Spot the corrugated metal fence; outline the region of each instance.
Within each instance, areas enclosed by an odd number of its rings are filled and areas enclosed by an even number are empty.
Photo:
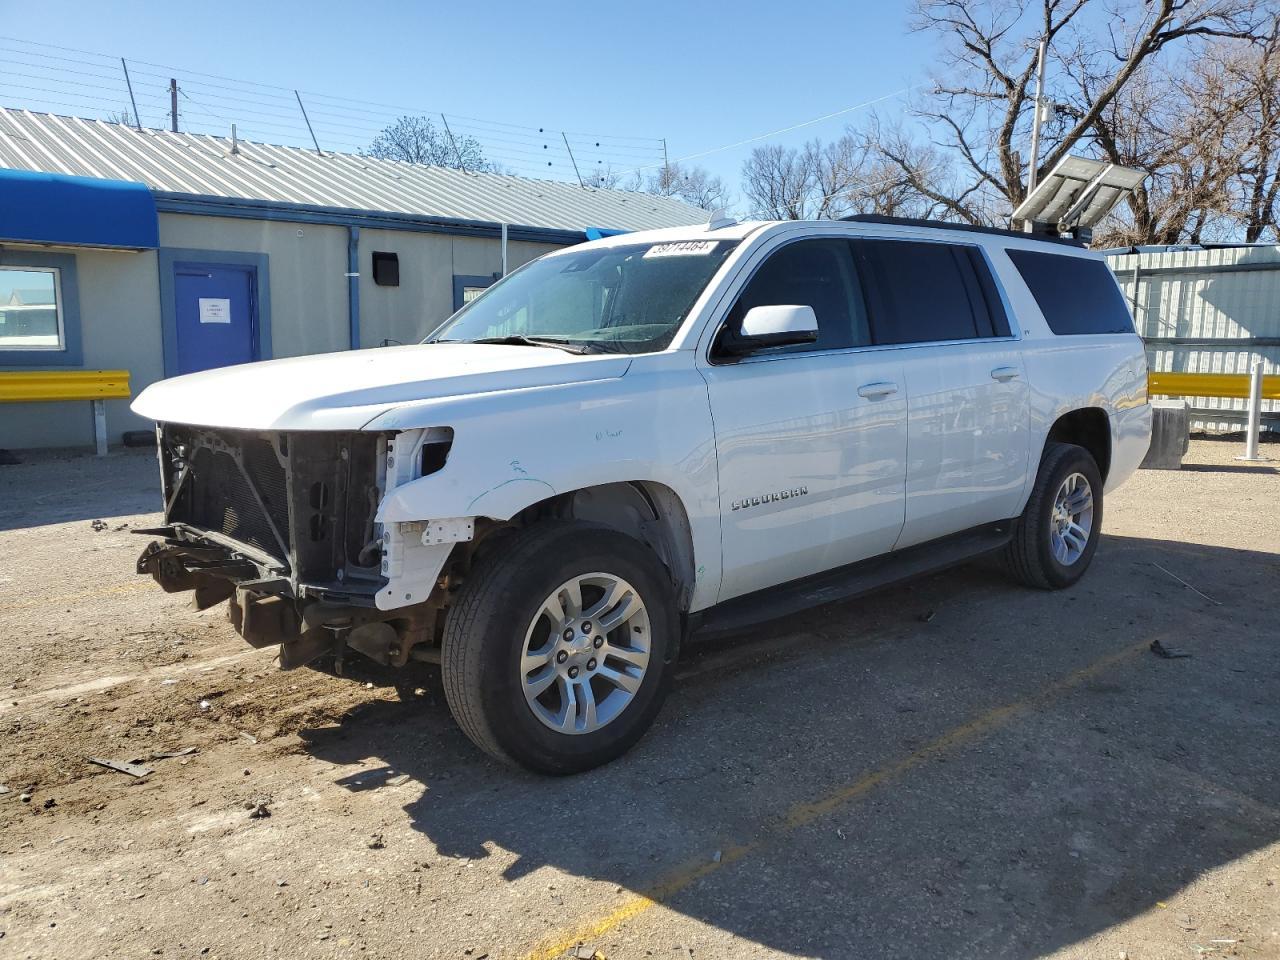
[[[1265,374],[1280,374],[1280,246],[1245,246],[1237,247],[1106,254],[1133,312],[1138,331],[1146,342],[1149,364],[1153,371],[1249,374],[1254,359],[1265,360]],[[1241,430],[1247,406],[1246,400],[1200,397],[1190,398],[1193,428],[1216,432]],[[1263,419],[1273,429],[1280,428],[1280,401],[1263,401]]]

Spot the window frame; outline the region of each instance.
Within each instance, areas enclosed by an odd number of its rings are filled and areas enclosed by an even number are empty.
[[[799,244],[824,241],[848,244],[849,236],[835,234],[799,235],[770,247],[752,267],[734,292],[727,306],[715,324],[707,349],[708,362],[717,365],[731,365],[751,361],[757,358],[770,359],[791,356],[805,356],[835,354],[870,347],[871,343],[834,347],[803,349],[792,346],[774,348],[744,355],[716,355],[716,345],[743,297],[762,270],[785,249]],[[867,285],[851,250],[847,252],[850,277],[861,297],[869,335],[871,331],[870,318],[871,309]]]
[[[887,243],[933,243],[945,246],[956,260],[961,282],[968,297],[976,336],[968,337],[908,341],[889,343],[874,343],[875,347],[881,349],[1021,340],[1021,331],[1016,324],[1016,320],[991,258],[983,244],[959,242],[946,238],[858,235],[852,241],[875,241]],[[877,269],[869,280],[874,305],[872,315],[872,335],[875,336],[874,312],[892,310],[886,281]],[[978,316],[972,298],[979,296],[985,309],[985,316]]]
[[[449,319],[470,301],[464,300],[466,288],[478,288],[482,291],[478,296],[498,282],[502,277],[497,274],[473,275],[453,274],[453,313],[443,322],[447,323]]]
[[[0,249],[0,269],[6,270],[53,273],[59,336],[59,346],[24,347],[6,348],[0,343],[0,367],[62,367],[83,365],[83,357],[76,263],[76,255],[14,249],[9,248]]]
[[[1136,316],[1120,286],[1117,276],[1106,261],[1089,256],[1048,250],[1032,249],[1020,246],[1006,248],[1004,252],[1014,273],[1025,288],[1043,321],[1046,332],[1054,338],[1103,336],[1110,337],[1131,335],[1139,336]],[[1107,330],[1056,330],[1050,316],[1051,311],[1046,311],[1039,294],[1023,268],[1032,266],[1031,260],[1041,258],[1055,258],[1102,269],[1115,293],[1117,305],[1130,322],[1125,329]],[[1019,257],[1030,258],[1020,264]]]
[[[707,333],[699,350],[705,362],[713,366],[738,366],[751,363],[942,346],[971,343],[1020,342],[1025,335],[986,244],[931,236],[891,235],[831,230],[819,232],[786,235],[775,243],[766,242],[750,255],[754,261],[721,296],[715,308],[716,317],[703,328]],[[984,297],[994,296],[1003,315],[1007,333],[959,340],[940,340],[844,347],[804,351],[762,352],[735,358],[716,357],[715,346],[721,331],[742,294],[758,271],[771,256],[787,245],[812,239],[835,239],[849,242],[855,277],[859,283],[870,323],[876,310],[884,310],[881,291],[874,278],[868,279],[852,250],[852,242],[862,240],[939,243],[968,251]],[[989,287],[978,270],[978,263],[984,267]],[[988,300],[989,312],[994,305]]]

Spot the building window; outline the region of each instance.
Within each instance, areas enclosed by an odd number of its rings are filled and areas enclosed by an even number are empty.
[[[0,368],[17,367],[79,367],[83,361],[76,255],[67,253],[7,249],[0,247]]]
[[[19,265],[0,265],[0,351],[65,351],[66,339],[63,321],[60,271],[56,268]]]
[[[399,286],[400,277],[399,270],[398,254],[394,252],[373,251],[372,258],[373,277],[376,285],[387,286]]]
[[[499,278],[499,274],[489,275],[455,275],[453,279],[453,291],[454,295],[453,310],[458,310],[475,299],[481,294]]]

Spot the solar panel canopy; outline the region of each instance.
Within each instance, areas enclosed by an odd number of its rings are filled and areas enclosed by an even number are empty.
[[[1038,184],[1013,213],[1014,220],[1051,225],[1063,229],[1090,229],[1103,219],[1127,193],[1137,187],[1145,177],[1144,172],[1101,161],[1069,155],[1059,162]]]

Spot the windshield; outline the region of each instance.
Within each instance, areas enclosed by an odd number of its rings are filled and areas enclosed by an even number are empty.
[[[737,242],[724,239],[622,245],[578,250],[537,260],[505,278],[458,312],[428,338],[427,342],[529,339],[530,345],[567,344],[584,351],[639,353],[663,350],[671,341],[690,308]]]

